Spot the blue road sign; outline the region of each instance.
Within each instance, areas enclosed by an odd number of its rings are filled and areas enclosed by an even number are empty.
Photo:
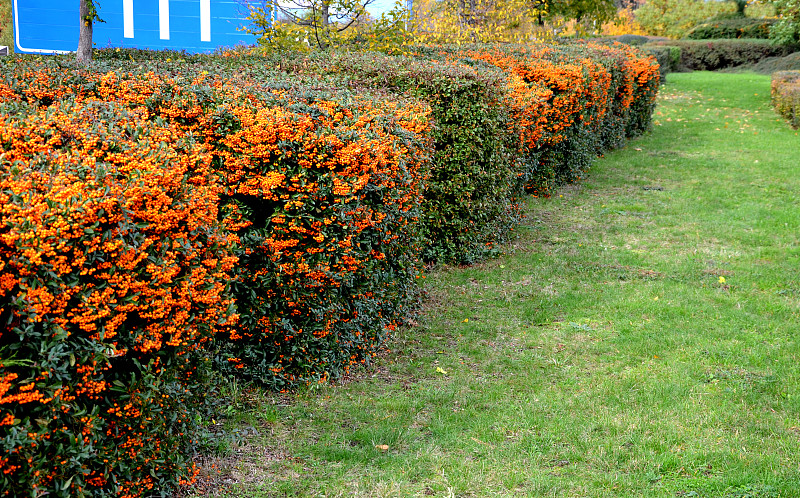
[[[99,14],[104,23],[94,22],[93,39],[96,48],[117,47],[184,50],[191,53],[210,52],[219,47],[256,44],[256,36],[240,31],[240,27],[245,25],[248,12],[239,0],[98,0]],[[73,52],[77,49],[79,32],[79,0],[13,0],[13,18],[15,34],[15,50],[20,53],[36,54]]]

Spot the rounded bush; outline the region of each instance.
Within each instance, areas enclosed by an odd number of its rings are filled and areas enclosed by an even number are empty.
[[[616,36],[616,41],[629,45],[634,46],[640,46],[646,43],[648,43],[649,39],[647,36],[628,34]]]

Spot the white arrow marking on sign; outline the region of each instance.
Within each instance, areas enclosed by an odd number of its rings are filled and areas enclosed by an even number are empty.
[[[165,40],[170,40],[169,17],[169,0],[159,0],[159,17],[160,39]]]
[[[123,34],[124,38],[134,38],[134,30],[133,7],[133,0],[123,0],[123,13],[124,27]]]
[[[211,41],[211,26],[210,19],[211,21],[210,8],[210,0],[200,0],[200,9],[201,37],[201,41]]]

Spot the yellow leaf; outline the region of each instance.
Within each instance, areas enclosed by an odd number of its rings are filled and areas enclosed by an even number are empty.
[[[723,276],[719,276],[719,283],[725,283],[726,281],[726,280]]]
[[[439,373],[446,375],[447,373],[447,371],[440,367],[437,367],[436,370]]]

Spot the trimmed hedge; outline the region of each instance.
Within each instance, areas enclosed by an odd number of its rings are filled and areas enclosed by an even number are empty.
[[[640,46],[645,44],[650,41],[650,37],[642,35],[625,34],[616,37],[615,40],[621,43],[633,46]]]
[[[193,479],[194,472],[188,456],[199,430],[198,419],[208,407],[204,376],[209,362],[201,348],[233,322],[229,286],[234,260],[231,243],[216,219],[219,189],[211,176],[207,151],[191,137],[162,120],[149,120],[145,110],[129,110],[109,102],[82,102],[67,98],[44,107],[18,100],[8,87],[0,87],[0,242],[0,445],[0,493],[4,496],[142,496]]]
[[[242,240],[234,292],[240,316],[238,329],[219,342],[218,365],[223,371],[254,380],[275,389],[339,378],[350,366],[368,361],[415,305],[420,267],[419,222],[421,197],[432,151],[428,140],[430,108],[418,102],[365,95],[334,101],[312,93],[248,93],[245,97],[217,109],[206,132],[215,152],[215,163],[225,175],[226,193],[221,202],[231,217],[243,220],[234,227]]]
[[[418,208],[430,150],[428,107],[406,99],[292,89],[287,79],[268,82],[243,76],[244,65],[235,66],[240,79],[205,76],[200,68],[173,66],[159,75],[148,68],[89,73],[68,63],[16,60],[8,64],[0,90],[10,117],[23,107],[48,118],[46,129],[1,142],[21,152],[4,156],[3,171],[16,199],[27,203],[28,170],[36,166],[60,175],[63,162],[51,153],[33,163],[34,143],[57,152],[75,143],[74,160],[88,172],[63,172],[70,180],[85,179],[95,190],[74,194],[83,200],[99,196],[83,227],[78,223],[87,207],[57,190],[51,195],[63,203],[60,218],[46,217],[41,223],[51,238],[74,229],[78,249],[88,233],[109,251],[120,245],[119,254],[98,251],[95,242],[84,244],[92,257],[76,255],[70,246],[47,240],[47,246],[4,246],[3,259],[20,263],[2,268],[3,286],[0,379],[4,380],[0,409],[5,410],[3,447],[15,457],[1,462],[9,494],[22,496],[42,491],[70,497],[80,493],[143,496],[193,478],[185,456],[199,433],[198,416],[205,409],[201,373],[192,370],[213,360],[219,370],[255,379],[275,389],[340,376],[350,365],[367,361],[415,303],[419,273],[417,233]],[[46,250],[59,261],[78,261],[67,281],[27,254],[34,250]],[[160,168],[169,168],[167,187],[202,198],[168,208],[171,192],[159,193]],[[22,288],[17,279],[35,288],[75,286],[76,297],[61,301]],[[75,101],[87,109],[108,108],[137,120],[117,126],[112,116],[78,113]],[[0,220],[2,230],[23,231],[25,216],[6,210]],[[94,389],[81,402],[61,402],[53,392],[84,392],[83,383]],[[96,317],[92,334],[74,334],[69,327],[83,326],[84,317]],[[177,155],[203,173],[190,176],[172,158]],[[74,121],[100,129],[101,139],[68,124]],[[51,448],[41,440],[62,425],[66,427]],[[120,342],[112,327],[130,328],[131,340]],[[53,211],[53,201],[46,196],[32,212]],[[191,242],[208,231],[218,246]],[[105,268],[112,257],[122,258],[126,266]],[[18,121],[8,121],[8,133],[21,133]],[[46,363],[39,360],[41,351],[57,350]],[[147,223],[163,222],[165,229],[154,233]],[[30,392],[39,396],[36,403],[21,403]],[[140,428],[143,418],[150,420],[145,438]],[[55,453],[66,457],[63,464],[53,464]],[[27,315],[47,318],[29,325]],[[135,181],[143,181],[151,190],[143,192]],[[166,333],[182,334],[179,343]],[[19,464],[30,456],[37,464]],[[139,154],[128,141],[141,145]],[[42,309],[42,302],[59,305]]]
[[[775,24],[776,19],[760,19],[745,17],[730,17],[728,18],[714,19],[700,24],[691,29],[683,38],[693,40],[741,39],[768,39],[771,27]]]
[[[779,71],[789,71],[800,70],[800,52],[796,52],[783,57],[771,57],[763,60],[751,65],[742,66],[742,69],[751,70],[758,73],[771,75],[772,74]]]
[[[771,91],[772,105],[779,114],[788,120],[791,126],[795,129],[800,128],[800,71],[782,71],[773,73],[771,83]]]
[[[659,65],[660,77],[663,84],[666,80],[666,75],[672,72],[677,72],[682,70],[680,65],[681,55],[681,48],[673,46],[659,46],[649,45],[644,47],[643,46],[643,51],[655,57]]]
[[[643,48],[666,46],[680,48],[680,67],[689,70],[706,70],[710,71],[743,65],[755,63],[767,57],[784,56],[796,51],[799,47],[783,45],[773,45],[769,40],[747,39],[740,39],[736,40],[674,40],[647,44]]]
[[[420,275],[418,223],[420,198],[430,156],[428,107],[411,100],[361,92],[357,96],[314,79],[316,90],[310,91],[311,81],[270,74],[263,66],[240,61],[232,65],[174,66],[162,75],[144,69],[94,74],[51,68],[35,79],[45,85],[16,85],[18,91],[46,106],[57,95],[75,94],[88,99],[113,100],[171,122],[202,140],[209,149],[211,165],[221,189],[219,202],[224,224],[238,240],[236,274],[232,290],[240,318],[236,330],[218,341],[218,366],[224,371],[255,378],[277,390],[297,383],[315,382],[342,375],[350,364],[365,362],[407,312],[416,297],[416,280]],[[230,340],[240,345],[228,348]]]
[[[500,47],[469,49],[458,54],[487,62],[500,68],[509,74],[509,85],[513,85],[515,76],[526,84],[527,98],[517,98],[510,104],[515,122],[525,122],[522,116],[539,114],[538,120],[528,119],[531,123],[521,128],[519,152],[529,167],[523,173],[526,190],[547,196],[555,184],[576,179],[585,174],[594,158],[605,151],[622,145],[627,138],[639,135],[648,128],[659,81],[658,68],[653,59],[626,45],[617,43],[610,46],[591,43],[577,43],[554,47]]]
[[[14,58],[0,62],[0,366],[1,489],[8,495],[148,496],[192,480],[194,471],[185,456],[197,442],[210,401],[204,389],[208,367],[279,389],[329,380],[368,360],[416,305],[422,260],[468,262],[484,257],[512,230],[519,214],[517,197],[525,188],[544,196],[554,184],[582,176],[594,156],[648,129],[658,83],[656,60],[626,45],[575,44],[551,46],[469,46],[420,49],[417,58],[331,52],[321,56],[291,56],[276,60],[237,52],[211,57],[171,53],[144,60],[141,51],[108,51],[88,70],[68,59]]]
[[[433,161],[424,194],[421,233],[423,240],[423,260],[430,262],[441,261],[463,263],[475,262],[495,252],[495,244],[502,241],[519,219],[519,210],[516,200],[520,190],[513,154],[514,143],[506,130],[512,125],[507,109],[501,105],[504,96],[502,86],[503,72],[485,65],[477,67],[443,59],[435,60],[419,55],[415,58],[393,57],[372,53],[334,52],[308,55],[299,54],[294,58],[283,57],[280,63],[289,73],[339,77],[348,85],[407,94],[424,101],[431,107],[434,125],[431,135],[434,145]]]
[[[473,262],[493,252],[518,220],[518,198],[523,187],[537,195],[547,195],[554,184],[575,179],[584,173],[594,157],[628,137],[640,133],[648,126],[658,80],[656,61],[621,43],[611,47],[597,44],[569,43],[549,46],[473,46],[415,47],[416,59],[391,57],[374,54],[327,53],[323,56],[282,57],[280,64],[291,73],[337,74],[351,84],[408,93],[429,103],[435,124],[433,136],[436,151],[423,205],[424,260],[428,261]],[[620,84],[636,94],[628,97],[615,93]],[[617,98],[621,107],[606,115],[606,110]],[[596,112],[608,120],[604,121],[591,118]],[[597,84],[596,78],[606,82],[604,87]]]

